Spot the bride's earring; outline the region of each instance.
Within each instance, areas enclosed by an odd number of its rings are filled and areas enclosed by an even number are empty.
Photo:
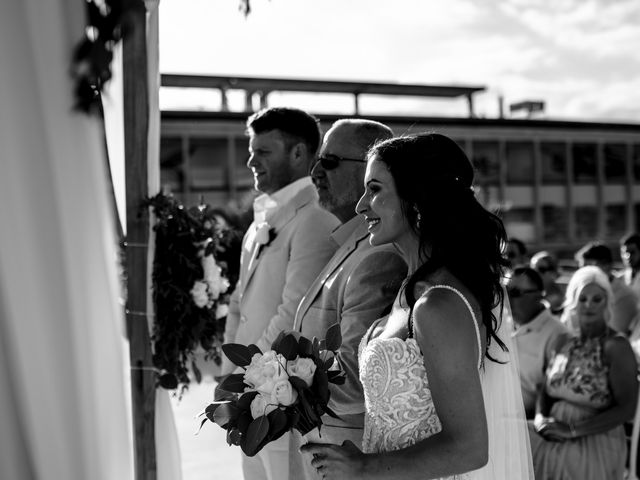
[[[421,225],[421,215],[417,205],[414,205],[413,209],[416,214],[416,228],[419,229],[420,229]]]

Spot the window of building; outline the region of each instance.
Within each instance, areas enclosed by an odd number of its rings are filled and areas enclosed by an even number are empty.
[[[536,242],[534,212],[533,208],[527,207],[521,207],[517,208],[511,208],[505,211],[501,214],[505,228],[509,237],[514,237],[519,239],[526,243],[532,243]]]
[[[499,182],[500,167],[498,142],[494,141],[473,141],[473,155],[472,162],[476,171],[476,181],[480,186],[485,185],[497,185]]]
[[[249,158],[248,147],[249,149],[249,139],[246,137],[239,137],[234,139],[235,149],[235,171],[234,173],[238,190],[251,190],[254,186],[254,179],[251,171],[247,166],[247,162]]]
[[[588,241],[595,240],[598,235],[598,211],[596,206],[575,206],[575,234],[577,239]]]
[[[542,237],[545,242],[558,243],[566,243],[568,239],[568,215],[567,208],[559,205],[543,204],[542,209],[543,228]]]
[[[624,183],[626,175],[626,145],[622,144],[604,144],[604,164],[605,178],[607,183]]]
[[[632,165],[634,173],[634,178],[636,181],[640,181],[640,144],[634,144],[632,148]]]
[[[542,142],[540,146],[541,152],[541,175],[543,184],[563,184],[566,182],[567,170],[566,144],[559,142],[555,143],[547,142]]]
[[[180,193],[184,191],[184,178],[182,148],[182,139],[179,137],[162,137],[160,144],[160,165],[161,187],[162,191],[173,193]]]
[[[606,236],[613,239],[618,239],[626,233],[627,229],[626,227],[627,213],[626,205],[622,204],[612,204],[610,205],[606,205]]]
[[[534,176],[534,162],[533,143],[529,142],[506,142],[507,173],[507,182],[511,184],[533,184]]]
[[[228,161],[228,143],[226,138],[190,138],[189,155],[190,178],[191,188],[195,191],[217,191],[229,189]]]
[[[596,183],[597,175],[596,163],[597,157],[596,144],[592,143],[577,143],[572,146],[573,158],[573,179],[575,183],[583,183],[592,184]]]

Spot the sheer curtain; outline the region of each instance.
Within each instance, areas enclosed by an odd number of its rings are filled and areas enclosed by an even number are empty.
[[[133,479],[133,470],[127,342],[120,298],[118,255],[101,128],[97,120],[72,112],[72,86],[68,73],[70,54],[84,27],[84,0],[5,0],[0,18],[0,374],[4,380],[0,395],[0,478],[46,480]]]

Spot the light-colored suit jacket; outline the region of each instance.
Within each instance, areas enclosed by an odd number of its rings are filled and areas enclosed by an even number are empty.
[[[319,207],[315,187],[308,185],[295,195],[293,199],[280,207],[268,221],[275,232],[275,237],[266,247],[254,241],[257,225],[253,222],[245,235],[241,257],[240,275],[237,287],[231,296],[225,331],[225,343],[256,344],[263,352],[269,350],[273,341],[281,331],[292,329],[295,312],[304,294],[337,248],[329,235],[340,223],[336,217]],[[237,367],[224,357],[221,375],[232,373]]]
[[[320,339],[324,338],[328,327],[336,323],[341,325],[342,345],[338,354],[338,363],[347,376],[344,385],[331,385],[330,407],[349,424],[352,415],[358,424],[353,427],[362,428],[362,414],[365,410],[363,391],[358,374],[358,347],[361,339],[373,322],[382,316],[391,306],[407,270],[407,266],[393,245],[371,246],[368,240],[367,226],[362,216],[356,216],[340,228],[351,231],[346,239],[312,285],[300,304],[296,313],[294,328],[308,338],[315,336]],[[327,418],[327,424],[335,420]]]

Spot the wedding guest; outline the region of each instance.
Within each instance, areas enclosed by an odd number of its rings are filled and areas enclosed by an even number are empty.
[[[560,336],[555,347],[556,353],[547,368],[545,386],[538,400],[536,415],[531,431],[531,438],[536,480],[567,479],[602,480],[623,480],[627,448],[623,424],[632,420],[636,408],[638,388],[636,359],[626,338],[609,327],[606,319],[611,313],[613,295],[606,273],[594,266],[585,266],[575,272],[567,288],[563,321],[569,323],[576,319],[577,330],[574,335]]]
[[[544,298],[551,312],[556,315],[562,314],[562,304],[564,300],[564,290],[556,283],[559,276],[558,263],[556,257],[548,251],[540,251],[532,256],[530,262],[530,267],[534,269],[542,278],[544,289]]]
[[[243,239],[239,282],[231,298],[225,331],[225,343],[255,344],[263,351],[267,351],[280,331],[292,328],[295,311],[304,294],[337,248],[328,235],[340,223],[335,216],[318,206],[317,194],[308,175],[319,145],[320,134],[317,120],[306,112],[290,108],[270,108],[255,113],[247,120],[247,130],[250,137],[248,167],[253,172],[255,189],[263,193],[254,200],[254,220]],[[244,479],[288,479],[289,439],[287,435],[269,444],[252,458],[242,454],[242,464]],[[223,358],[222,375],[231,373],[237,368],[229,359]]]
[[[519,239],[514,237],[510,237],[507,242],[507,245],[505,254],[509,263],[509,268],[512,269],[520,265],[524,265],[528,263],[526,258],[527,252],[526,246],[523,241]]]
[[[391,139],[376,145],[369,153],[365,181],[365,193],[356,207],[369,224],[371,245],[395,244],[409,266],[409,278],[397,296],[390,314],[372,325],[363,338],[360,349],[360,377],[364,386],[366,412],[362,451],[347,440],[342,446],[313,443],[302,446],[303,451],[314,455],[311,463],[325,479],[438,478],[466,473],[465,479],[533,479],[524,411],[508,322],[499,318],[503,297],[501,278],[506,261],[501,252],[507,236],[500,219],[483,208],[472,189],[474,168],[460,147],[449,138],[438,134],[423,134]]]
[[[636,294],[640,299],[640,275],[637,274],[640,270],[640,234],[636,233],[632,233],[625,236],[620,240],[620,254],[625,268],[622,277],[627,285],[631,287]]]
[[[569,332],[552,313],[545,303],[543,295],[543,282],[541,276],[531,268],[522,266],[514,268],[512,275],[507,284],[507,289],[512,313],[516,328],[513,334],[515,340],[519,362],[520,381],[526,417],[533,420],[535,412],[536,400],[545,380],[545,370],[553,353],[552,349],[559,335]]]
[[[368,242],[369,234],[364,217],[356,214],[355,207],[364,190],[363,183],[366,165],[366,152],[374,143],[391,137],[393,132],[386,126],[374,121],[359,119],[346,119],[335,122],[324,138],[319,157],[310,174],[318,192],[321,206],[338,217],[342,224],[330,235],[339,248],[307,292],[299,306],[295,317],[294,328],[308,338],[323,338],[329,326],[339,322],[343,341],[337,357],[340,369],[346,374],[345,384],[338,386],[331,385],[330,408],[341,418],[337,419],[324,415],[320,435],[314,430],[303,438],[297,431],[292,432],[290,478],[303,479],[318,479],[318,474],[297,450],[305,441],[316,441],[339,444],[348,439],[361,448],[364,422],[364,396],[358,376],[358,344],[369,326],[389,309],[406,273],[406,265],[396,249],[391,245],[373,246]]]
[[[607,276],[610,282],[613,295],[611,302],[611,309],[612,313],[609,323],[610,327],[626,336],[628,336],[638,313],[638,297],[632,289],[624,283],[623,279],[615,277],[612,272],[613,260],[613,256],[611,250],[606,245],[596,242],[590,242],[584,246],[576,253],[575,257],[580,267],[591,265],[599,267]]]

